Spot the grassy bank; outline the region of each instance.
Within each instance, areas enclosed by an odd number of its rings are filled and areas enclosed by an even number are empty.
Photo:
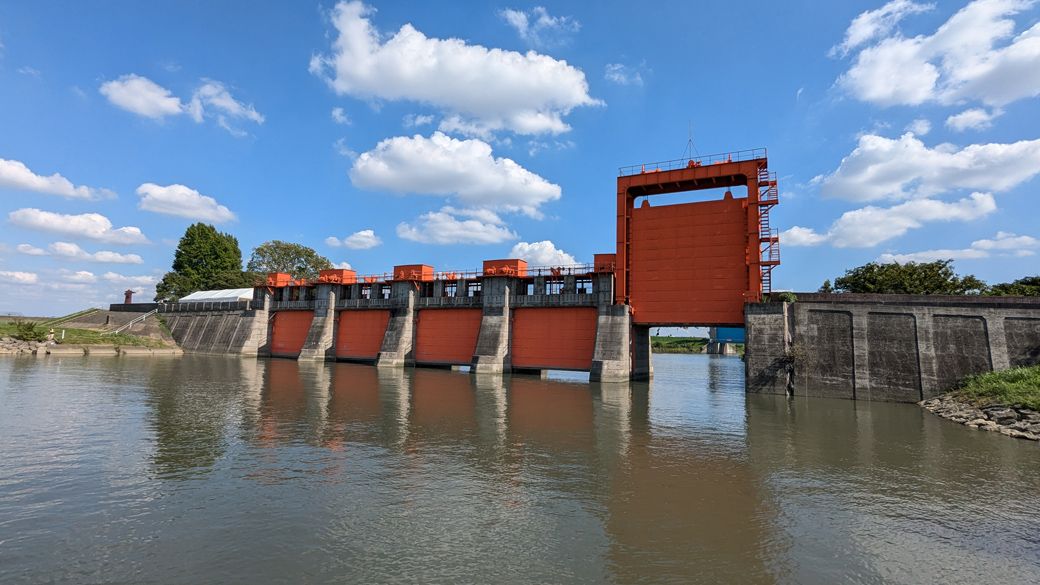
[[[968,378],[962,387],[953,393],[958,397],[981,407],[992,405],[1020,406],[1040,411],[1040,365],[982,374]]]
[[[703,353],[708,342],[707,338],[691,337],[663,337],[651,336],[652,351],[656,353]]]
[[[156,348],[167,347],[161,340],[121,333],[108,335],[103,335],[98,331],[82,329],[63,328],[59,326],[54,328],[55,332],[55,338],[59,343],[67,345],[100,345],[135,346]],[[0,323],[0,337],[17,337],[17,329],[14,322]],[[63,329],[65,333],[64,339],[61,338]],[[37,328],[45,333],[47,329]]]

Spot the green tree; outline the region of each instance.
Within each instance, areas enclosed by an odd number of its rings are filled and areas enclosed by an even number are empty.
[[[924,263],[908,262],[904,264],[872,262],[859,267],[847,270],[843,276],[834,280],[834,292],[853,293],[896,294],[926,294],[959,295],[984,293],[987,289],[986,284],[972,275],[958,276],[951,267],[952,259]]]
[[[236,238],[229,234],[217,231],[212,225],[197,223],[188,227],[179,242],[174,258],[171,271],[166,273],[156,287],[156,300],[174,300],[196,291],[211,288],[233,288],[224,283],[236,284],[232,287],[252,286],[252,279],[242,275],[242,255]],[[248,280],[250,284],[244,284]]]
[[[294,278],[305,278],[312,279],[317,277],[320,270],[333,268],[330,260],[320,255],[313,249],[299,244],[273,240],[264,243],[254,249],[247,265],[247,271],[263,274],[274,272],[288,273]]]
[[[833,293],[834,291],[830,280],[828,279],[823,282],[822,286],[818,290],[819,293]]]
[[[1019,279],[1009,283],[1002,283],[991,286],[984,294],[996,296],[1040,296],[1040,276],[1033,276]]]

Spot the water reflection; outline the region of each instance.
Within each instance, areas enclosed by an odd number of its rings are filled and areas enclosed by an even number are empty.
[[[0,360],[0,502],[0,582],[66,581],[185,582],[674,582],[959,582],[986,577],[1011,582],[1040,581],[1039,456],[1035,445],[967,430],[924,415],[914,406],[744,395],[741,360],[709,356],[656,356],[654,382],[600,385],[524,377],[479,376],[431,369],[381,370],[369,366],[187,356],[176,360]]]

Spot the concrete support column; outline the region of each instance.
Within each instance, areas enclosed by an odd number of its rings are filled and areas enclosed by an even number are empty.
[[[414,364],[413,346],[416,297],[416,283],[409,281],[391,283],[391,298],[393,302],[390,318],[380,351],[376,361],[376,367],[401,367]]]
[[[270,322],[273,316],[271,309],[272,295],[268,288],[255,288],[254,293],[254,309],[249,336],[243,345],[242,354],[259,356],[270,356]]]
[[[572,275],[565,275],[563,278],[563,283],[562,294],[575,294],[577,289],[576,282],[576,276]]]
[[[630,351],[630,332],[632,328],[628,305],[606,305],[599,308],[594,354],[590,374],[590,382],[627,382],[632,374],[632,357]]]
[[[445,281],[441,280],[438,280],[433,282],[433,297],[438,298],[444,296]]]
[[[534,295],[546,295],[546,278],[543,276],[536,276],[534,279]]]
[[[631,369],[631,380],[649,380],[653,378],[652,352],[651,339],[651,327],[646,325],[633,325],[631,329],[632,362]]]
[[[467,297],[468,295],[466,280],[464,279],[458,279],[456,282],[456,288],[455,297]]]
[[[315,307],[313,319],[305,341],[298,359],[302,361],[323,361],[334,358],[334,347],[336,291],[334,285],[320,284],[315,288]]]
[[[510,297],[513,281],[507,277],[485,277],[483,281],[482,301],[483,305],[483,313],[475,351],[471,365],[472,374],[501,373],[510,371]]]
[[[868,322],[868,310],[860,307],[853,307],[852,312],[852,337],[854,360],[854,377],[853,381],[854,391],[853,399],[862,400],[870,400],[869,361]]]
[[[596,297],[598,305],[608,305],[613,304],[614,294],[614,274],[596,274],[593,279],[593,293]]]
[[[1007,341],[1004,324],[1004,317],[1000,315],[985,315],[985,320],[988,339],[988,346],[990,351],[991,365],[994,371],[1006,370],[1011,367],[1007,345]]]

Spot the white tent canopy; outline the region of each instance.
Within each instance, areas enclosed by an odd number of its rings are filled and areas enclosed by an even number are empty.
[[[179,302],[232,302],[253,300],[253,288],[240,288],[238,289],[226,289],[220,290],[198,291],[190,294],[180,299]]]

